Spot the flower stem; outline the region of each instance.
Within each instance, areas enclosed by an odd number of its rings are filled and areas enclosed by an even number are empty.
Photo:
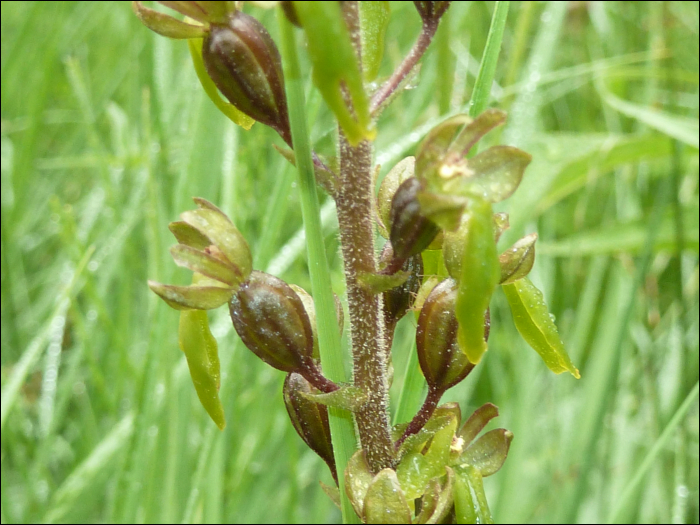
[[[357,277],[363,273],[376,273],[376,267],[372,213],[373,192],[371,166],[371,147],[369,142],[362,142],[356,147],[351,147],[341,132],[340,139],[340,184],[336,202],[342,251],[344,260],[354,364],[354,384],[369,393],[369,400],[364,408],[355,413],[361,444],[367,455],[368,464],[373,472],[393,466],[394,451],[391,439],[388,409],[388,386],[386,378],[387,362],[387,351],[383,328],[382,296],[371,292],[360,285]]]
[[[417,433],[423,428],[430,418],[435,410],[444,392],[443,390],[433,388],[429,388],[426,398],[420,410],[411,421],[401,437],[395,444],[397,450],[405,440],[410,436]]]
[[[372,97],[370,111],[373,117],[376,117],[378,113],[387,101],[413,69],[424,54],[431,42],[437,30],[439,24],[439,20],[424,23],[419,36],[409,53],[391,76]]]
[[[319,205],[305,114],[304,88],[297,53],[293,27],[280,9],[278,17],[282,39],[282,52],[293,144],[296,155],[303,217],[306,233],[309,269],[317,320],[321,363],[326,376],[337,383],[345,380],[341,342],[322,231]],[[337,468],[343,523],[356,522],[357,518],[346,494],[343,473],[348,460],[355,451],[356,443],[352,419],[349,413],[335,408],[329,408],[329,419],[334,455]]]
[[[353,358],[354,385],[363,389],[369,396],[367,404],[354,414],[362,448],[365,452],[369,468],[374,474],[385,468],[394,467],[394,451],[390,430],[388,385],[387,376],[388,351],[385,339],[382,295],[373,293],[360,285],[358,278],[362,273],[376,273],[377,267],[374,242],[374,224],[373,220],[374,182],[372,171],[372,148],[370,142],[364,141],[355,146],[350,145],[341,129],[339,135],[340,165],[340,177],[336,203],[347,290]],[[360,68],[362,55],[360,34],[358,2],[349,1],[342,4],[342,12],[351,37]]]

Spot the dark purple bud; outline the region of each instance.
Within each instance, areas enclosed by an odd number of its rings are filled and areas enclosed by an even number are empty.
[[[420,365],[429,387],[440,391],[444,391],[462,381],[474,367],[460,348],[457,340],[458,324],[455,314],[455,304],[457,296],[457,283],[452,279],[448,278],[437,285],[426,299],[419,316],[416,337],[418,355]]]
[[[291,373],[286,376],[283,388],[283,394],[286,408],[295,430],[308,446],[322,458],[328,465],[337,484],[337,475],[331,439],[327,407],[321,404],[312,401],[303,396],[302,393],[313,394],[318,393],[300,374]]]
[[[313,334],[311,324],[302,301],[294,290],[281,279],[259,271],[253,271],[247,281],[242,284],[229,303],[231,317],[236,331],[245,345],[266,363],[277,369],[287,372],[299,371],[314,368],[310,365],[313,348]]]
[[[221,93],[238,109],[252,118],[275,129],[287,143],[291,145],[291,139],[283,74],[279,52],[274,42],[263,25],[254,18],[240,11],[236,11],[229,16],[227,23],[212,23],[203,44],[202,56],[208,73]]]
[[[391,211],[390,239],[395,258],[402,261],[413,255],[419,254],[428,247],[439,232],[439,227],[433,222],[422,214],[420,204],[417,197],[422,185],[418,179],[411,177],[402,183],[396,191],[392,200]]]
[[[409,276],[403,284],[387,291],[383,292],[384,306],[384,313],[387,326],[394,326],[412,307],[422,284],[423,270],[423,263],[421,254],[417,254],[408,258],[401,267],[401,271],[408,272]],[[390,243],[386,243],[379,261],[389,263],[393,258],[393,251]]]

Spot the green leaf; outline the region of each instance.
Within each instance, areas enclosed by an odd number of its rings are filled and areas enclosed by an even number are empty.
[[[510,305],[516,327],[521,335],[530,346],[539,353],[549,369],[558,374],[568,370],[576,379],[580,378],[579,372],[572,363],[565,349],[553,320],[548,311],[542,292],[533,285],[529,279],[525,278],[513,283],[504,285],[503,289]]]
[[[230,287],[206,286],[184,286],[168,285],[149,280],[148,285],[150,289],[165,301],[168,305],[177,310],[207,310],[214,309],[228,302],[234,294],[234,290]]]
[[[411,522],[411,512],[394,470],[387,468],[382,470],[377,474],[368,488],[364,503],[364,519],[366,523],[389,524],[405,524]]]
[[[430,474],[430,467],[426,458],[421,452],[412,452],[403,457],[396,470],[396,473],[406,498],[412,500],[421,496],[424,492],[428,483],[432,477]]]
[[[676,115],[650,107],[644,106],[621,99],[608,90],[604,80],[600,80],[596,86],[604,102],[617,111],[667,135],[696,149],[700,148],[700,128],[698,118],[690,118]]]
[[[208,74],[202,58],[202,52],[203,40],[199,38],[188,40],[188,44],[195,71],[204,90],[210,99],[221,112],[233,122],[248,131],[256,121],[238,109],[222,97],[213,81]]]
[[[335,486],[330,486],[326,484],[321,481],[319,481],[320,486],[324,492],[331,500],[335,506],[339,509],[341,508],[340,503],[340,496],[339,489]]]
[[[412,523],[419,524],[425,524],[435,512],[437,508],[441,492],[441,487],[439,481],[436,479],[432,479],[429,483],[428,487],[422,497],[421,502],[421,510]]]
[[[455,478],[454,489],[455,522],[459,524],[474,524],[478,523],[477,513],[472,495],[467,481],[463,479],[463,475],[457,475]]]
[[[535,243],[537,239],[537,234],[533,233],[522,238],[507,250],[499,256],[500,267],[501,271],[500,284],[506,284],[514,282],[527,276],[531,270],[533,266],[535,258]]]
[[[464,424],[460,430],[459,435],[464,441],[463,446],[467,448],[488,423],[492,419],[498,416],[498,408],[494,405],[490,403],[486,403],[475,411]]]
[[[494,290],[500,279],[500,268],[493,233],[491,205],[484,201],[472,201],[464,219],[465,227],[465,234],[457,299],[455,313],[459,323],[458,340],[461,348],[472,363],[478,364],[487,348],[484,338],[485,314]]]
[[[388,1],[361,1],[359,4],[359,11],[362,47],[362,63],[364,80],[367,82],[374,80],[378,73],[381,63],[384,51],[384,39],[390,16],[390,9]]]
[[[200,39],[205,35],[206,31],[205,27],[201,25],[197,25],[178,20],[171,16],[143,6],[141,2],[135,1],[131,3],[133,9],[143,24],[151,30],[163,36],[176,39]]]
[[[428,486],[431,479],[439,478],[443,476],[450,457],[452,442],[459,422],[458,415],[459,408],[451,404],[442,407],[439,414],[430,419],[423,434],[413,442],[413,451],[402,458],[397,468],[396,472],[407,499],[412,500],[422,495]],[[432,437],[432,441],[428,450],[425,454],[421,453],[422,444]],[[416,443],[420,443],[420,448],[415,447]],[[418,435],[410,436],[406,441]]]
[[[223,262],[222,260],[207,253],[182,244],[178,244],[170,248],[170,253],[178,266],[184,267],[235,288],[239,286],[243,280],[242,276],[235,266],[228,262]]]
[[[461,412],[458,403],[447,403],[437,408],[431,417],[421,430],[407,438],[402,444],[399,450],[398,455],[399,459],[405,454],[412,451],[415,452],[421,451],[426,442],[435,435],[439,431],[449,425],[453,420],[460,421],[461,417]]]
[[[373,479],[373,477],[366,460],[364,450],[358,450],[349,460],[345,469],[345,487],[347,495],[354,509],[358,516],[363,516],[363,509],[365,497],[368,489]]]
[[[355,146],[362,140],[372,140],[376,134],[369,113],[369,103],[363,84],[362,76],[346,25],[338,2],[329,2],[295,1],[294,6],[308,40],[308,51],[313,67],[313,78],[316,86],[335,115],[339,124],[351,145]],[[347,107],[341,84],[346,88],[352,107]]]
[[[404,284],[411,274],[406,271],[399,271],[390,275],[366,272],[359,273],[357,279],[360,286],[371,293],[376,294],[382,293],[402,285]]]
[[[217,342],[209,330],[207,312],[202,310],[185,310],[180,313],[179,334],[179,345],[186,357],[192,379],[198,396],[202,405],[221,431],[225,426],[225,421],[223,409],[218,393],[220,385],[220,367]]]
[[[483,477],[491,476],[500,470],[507,457],[510,445],[514,435],[509,431],[504,429],[495,429],[485,434],[467,448],[461,456],[460,461],[466,464],[472,465],[478,469]]]
[[[302,396],[311,401],[330,407],[346,410],[353,412],[362,408],[368,402],[368,395],[362,388],[353,386],[343,386],[337,390],[327,393],[320,393],[300,392]]]
[[[455,506],[455,515],[457,523],[470,523],[489,524],[494,523],[486,498],[485,492],[483,486],[482,476],[477,468],[470,466],[459,466],[455,468],[455,494],[454,498]]]
[[[448,465],[452,444],[459,422],[456,417],[452,417],[447,425],[436,433],[432,439],[430,446],[425,455],[425,458],[429,468],[429,478],[444,476],[446,466]]]
[[[454,470],[449,467],[446,467],[446,480],[441,488],[437,504],[435,509],[432,514],[426,522],[429,524],[434,524],[441,523],[450,511],[453,505],[453,492],[455,480]]]
[[[337,320],[333,314],[334,301],[322,228],[318,194],[314,177],[311,147],[307,129],[307,108],[304,95],[306,79],[302,77],[293,25],[280,10],[278,14],[286,89],[288,98],[289,118],[298,170],[299,193],[308,253],[309,272],[317,319],[320,358],[324,376],[337,383],[345,382],[344,355]],[[354,513],[346,485],[345,469],[357,445],[352,417],[340,410],[329,409],[329,419],[335,460],[337,469],[343,521],[347,523],[355,523],[361,513]]]

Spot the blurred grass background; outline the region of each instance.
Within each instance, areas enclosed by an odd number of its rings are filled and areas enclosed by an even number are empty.
[[[224,309],[211,315],[222,358],[222,391],[228,426],[220,433],[200,407],[176,340],[177,315],[147,290],[145,279],[185,283],[189,276],[170,261],[168,223],[193,205],[190,196],[203,196],[226,210],[252,245],[256,266],[309,289],[294,171],[269,145],[282,142],[259,124],[247,133],[226,121],[200,89],[184,43],[158,37],[140,25],[126,2],[2,2],[2,443],[1,522],[334,522],[341,518],[316,481],[332,482],[324,464],[304,446],[290,425],[281,398],[282,374],[263,365],[239,343]],[[459,402],[465,415],[489,400],[501,408],[497,423],[516,435],[505,468],[485,483],[498,522],[698,522],[698,2],[512,2],[490,104],[511,113],[505,130],[485,140],[519,146],[535,156],[520,189],[501,208],[511,214],[511,229],[500,242],[502,250],[524,233],[539,232],[538,255],[532,278],[543,290],[582,379],[552,375],[518,336],[501,293],[493,300],[490,351],[473,375],[445,397]],[[455,2],[423,64],[418,81],[380,119],[376,155],[382,174],[413,149],[427,130],[447,114],[466,110],[491,18],[493,2]],[[393,2],[382,75],[388,75],[418,35],[419,20],[410,2]],[[316,150],[333,153],[333,119],[309,84],[309,120]],[[394,344],[394,401],[399,390],[416,323],[406,317]],[[337,294],[344,286],[331,204],[325,203],[326,242]],[[274,35],[278,34],[274,13],[247,6]]]

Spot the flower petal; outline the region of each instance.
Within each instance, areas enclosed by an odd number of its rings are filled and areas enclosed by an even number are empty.
[[[496,473],[503,465],[507,457],[510,445],[514,435],[509,431],[505,429],[499,428],[486,433],[464,451],[460,459],[465,463],[476,467],[481,473],[482,477],[487,477]]]
[[[152,291],[162,298],[168,305],[177,310],[193,309],[198,310],[207,310],[214,309],[224,304],[230,300],[234,293],[233,289],[228,287],[202,286],[185,286],[167,285],[149,280],[148,284]]]
[[[171,38],[180,39],[201,38],[205,35],[206,31],[203,26],[190,24],[176,19],[169,15],[164,14],[144,6],[138,1],[133,1],[132,6],[133,10],[145,26],[159,34]]]
[[[531,155],[515,147],[501,145],[492,147],[468,160],[466,165],[470,175],[453,179],[444,185],[445,191],[455,191],[460,194],[470,196],[474,195],[491,203],[495,203],[504,200],[513,194],[521,182],[525,169],[532,160]]]
[[[227,258],[240,269],[245,280],[252,270],[252,260],[250,251],[247,243],[242,235],[223,212],[207,208],[197,209],[198,210],[187,211],[181,214],[182,220],[210,239],[215,246],[220,249]]]
[[[174,10],[181,14],[203,23],[208,22],[208,15],[205,9],[201,6],[199,2],[191,1],[157,1],[162,5]]]
[[[181,244],[170,247],[170,252],[177,265],[191,270],[216,280],[227,284],[232,287],[237,288],[244,280],[239,270],[231,263],[225,262],[203,251]]]
[[[213,243],[207,238],[207,237],[188,224],[182,221],[174,221],[169,224],[169,228],[179,243],[197,249],[202,250]]]
[[[501,275],[500,284],[506,284],[514,282],[527,276],[531,270],[533,266],[535,258],[535,243],[537,239],[537,233],[532,233],[520,239],[507,250],[499,256],[499,261],[501,269]]]
[[[494,405],[490,403],[486,403],[476,410],[474,412],[465,423],[460,430],[459,435],[464,441],[464,446],[468,447],[481,430],[487,425],[490,420],[498,416],[498,408]]]

